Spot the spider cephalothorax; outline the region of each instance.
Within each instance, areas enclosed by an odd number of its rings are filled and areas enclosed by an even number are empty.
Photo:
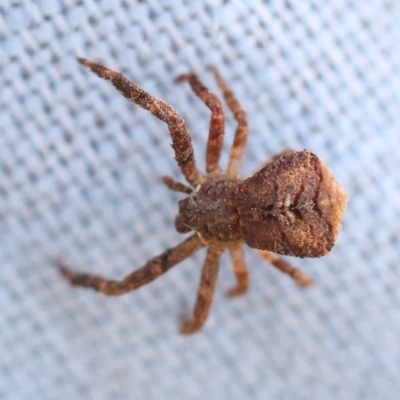
[[[152,281],[202,247],[208,247],[193,318],[182,322],[181,329],[182,334],[190,334],[199,330],[206,320],[212,301],[219,265],[219,259],[223,251],[229,250],[238,284],[227,293],[232,296],[244,293],[248,286],[248,275],[242,244],[246,244],[255,249],[258,255],[291,277],[302,286],[307,286],[313,282],[306,274],[277,257],[274,253],[302,257],[318,257],[328,253],[337,239],[347,201],[347,197],[323,162],[314,154],[306,150],[295,152],[288,150],[270,160],[252,176],[243,181],[237,174],[245,150],[248,131],[246,115],[231,91],[221,77],[216,69],[212,70],[229,108],[238,123],[226,173],[219,168],[219,159],[223,142],[225,119],[221,102],[216,95],[203,86],[195,74],[188,74],[178,77],[177,81],[188,81],[194,92],[212,110],[206,157],[207,175],[202,174],[196,166],[191,138],[183,120],[170,105],[152,96],[117,72],[85,59],[79,59],[80,63],[89,68],[99,76],[111,82],[127,99],[147,110],[168,125],[177,163],[191,188],[168,177],[162,179],[170,189],[189,195],[179,203],[179,213],[175,221],[176,230],[181,233],[194,232],[190,237],[175,247],[150,260],[141,268],[119,281],[113,281],[94,275],[75,272],[59,264],[62,273],[72,284],[91,288],[107,295],[119,295],[138,288]]]

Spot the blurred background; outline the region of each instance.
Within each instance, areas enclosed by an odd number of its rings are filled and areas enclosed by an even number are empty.
[[[3,0],[0,6],[0,348],[0,399],[12,400],[61,399],[210,399],[306,400],[311,399],[397,399],[400,388],[400,275],[399,256],[400,210],[400,2],[393,0],[358,2],[349,0],[257,1],[185,1]],[[98,61],[120,71],[151,93],[172,104],[184,118],[192,134],[199,166],[203,168],[210,112],[191,92],[186,84],[175,85],[172,80],[180,73],[195,71],[208,86],[219,93],[206,65],[217,66],[248,113],[250,128],[249,144],[241,173],[244,177],[268,158],[286,148],[311,150],[324,160],[351,197],[338,242],[330,254],[320,259],[290,259],[316,279],[316,285],[304,291],[246,249],[252,284],[247,295],[229,301],[223,293],[235,283],[228,256],[223,257],[214,304],[206,327],[194,337],[180,337],[177,328],[180,314],[192,311],[205,252],[199,252],[157,281],[125,296],[112,299],[66,285],[51,261],[58,258],[77,269],[118,278],[139,267],[151,257],[183,240],[172,226],[181,194],[170,192],[160,184],[159,176],[166,174],[180,178],[165,125],[140,108],[126,101],[110,84],[89,73],[75,61],[78,55]],[[229,112],[223,160],[225,164],[235,125]]]

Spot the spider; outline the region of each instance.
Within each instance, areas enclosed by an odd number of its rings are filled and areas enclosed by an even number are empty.
[[[180,328],[181,334],[191,334],[200,330],[206,321],[211,306],[218,273],[220,256],[225,250],[229,252],[237,282],[236,286],[227,292],[228,296],[236,296],[245,293],[250,283],[242,244],[246,244],[255,250],[258,255],[282,272],[287,274],[303,287],[313,284],[311,278],[279,257],[274,253],[300,257],[318,257],[327,254],[334,245],[339,232],[348,196],[337,183],[324,163],[315,155],[307,150],[297,152],[286,150],[265,163],[260,169],[247,179],[238,177],[238,170],[243,158],[248,134],[248,124],[246,114],[216,68],[210,68],[237,125],[226,172],[220,168],[219,163],[225,128],[225,117],[221,101],[215,94],[205,87],[194,73],[182,74],[175,82],[187,81],[194,92],[211,111],[211,116],[206,155],[206,175],[197,170],[191,137],[185,123],[172,106],[146,92],[121,74],[98,63],[79,58],[79,62],[103,79],[108,80],[130,101],[149,111],[156,117],[167,124],[171,137],[176,162],[190,186],[178,182],[167,176],[163,177],[163,183],[171,190],[188,195],[179,202],[179,213],[175,220],[176,230],[180,233],[194,232],[186,240],[151,259],[142,267],[120,280],[111,280],[95,275],[76,272],[58,262],[61,273],[71,284],[93,289],[109,296],[121,295],[151,282],[203,247],[207,247],[206,257],[202,271],[193,316],[182,320]]]

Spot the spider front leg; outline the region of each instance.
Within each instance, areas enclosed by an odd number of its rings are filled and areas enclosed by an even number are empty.
[[[171,177],[167,176],[163,176],[162,179],[163,183],[171,190],[187,194],[191,194],[193,191],[191,188],[183,184],[172,179]]]
[[[194,333],[202,328],[206,320],[212,303],[219,267],[219,261],[222,250],[214,247],[209,247],[207,253],[205,263],[203,268],[196,302],[193,317],[193,319],[185,320],[181,323],[180,332],[186,335]]]
[[[289,276],[296,281],[296,283],[303,287],[308,287],[314,283],[312,278],[308,275],[299,269],[294,267],[273,253],[271,252],[257,249],[253,249],[259,257]]]
[[[196,187],[204,181],[204,177],[199,171],[196,166],[192,141],[184,120],[179,115],[172,106],[159,99],[154,97],[129,80],[120,73],[105,67],[98,63],[92,62],[83,58],[77,60],[83,65],[102,78],[110,81],[121,94],[130,101],[149,111],[159,119],[167,124],[172,140],[172,146],[175,152],[175,158],[178,165],[189,183]]]
[[[195,93],[206,105],[211,111],[210,127],[206,153],[206,158],[207,172],[210,173],[220,170],[218,164],[221,152],[225,130],[225,117],[221,101],[219,99],[216,94],[212,93],[208,88],[204,86],[195,74],[191,73],[189,74],[184,74],[177,77],[175,81],[178,82],[188,81],[192,89]]]
[[[228,166],[227,170],[228,174],[236,176],[244,155],[248,134],[248,124],[247,117],[245,112],[233,93],[216,68],[211,67],[213,73],[219,87],[223,92],[224,98],[238,125],[236,130],[233,144],[230,153]]]
[[[100,292],[106,295],[113,296],[120,295],[136,289],[146,284],[151,282],[166,272],[175,265],[188,257],[199,249],[205,245],[201,240],[198,235],[193,235],[186,240],[175,247],[167,250],[158,256],[150,260],[141,268],[135,271],[120,281],[111,280],[95,275],[75,272],[67,268],[62,264],[58,263],[61,274],[73,285],[90,288]]]
[[[227,294],[230,297],[232,297],[244,294],[247,291],[249,283],[249,276],[248,271],[245,260],[245,255],[243,247],[239,245],[239,247],[229,251],[231,260],[233,265],[234,271],[237,281],[237,285],[228,291]]]

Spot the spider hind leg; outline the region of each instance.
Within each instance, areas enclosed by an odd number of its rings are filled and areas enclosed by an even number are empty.
[[[249,284],[249,277],[248,270],[246,265],[245,256],[244,250],[242,246],[235,249],[229,250],[230,256],[233,266],[237,282],[237,285],[229,290],[226,294],[230,297],[238,296],[243,294],[247,291]]]
[[[299,269],[294,267],[290,264],[278,256],[271,252],[257,249],[253,249],[258,256],[282,272],[288,275],[299,285],[303,287],[311,286],[314,282],[312,278],[308,275]]]

